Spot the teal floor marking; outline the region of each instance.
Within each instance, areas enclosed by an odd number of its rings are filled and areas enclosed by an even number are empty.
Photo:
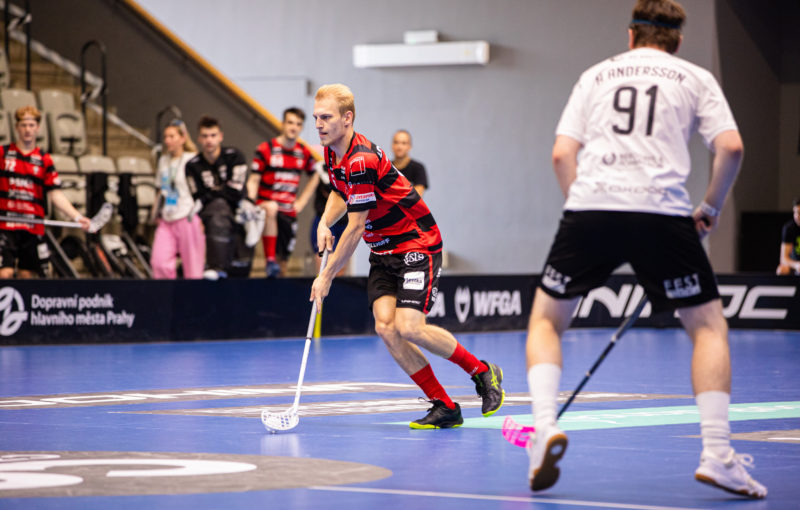
[[[559,426],[566,431],[666,425],[700,423],[699,414],[696,405],[675,406],[567,412],[559,420]],[[729,412],[730,421],[800,418],[800,401],[774,402],[731,404]],[[501,429],[506,415],[497,415],[487,418],[465,418],[463,428]],[[510,415],[519,423],[525,425],[533,425],[531,413],[526,414]],[[393,424],[405,425],[409,422],[393,422]]]

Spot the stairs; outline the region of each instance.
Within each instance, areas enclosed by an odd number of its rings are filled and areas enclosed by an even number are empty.
[[[74,96],[76,105],[80,105],[80,84],[73,76],[63,69],[32,52],[31,57],[31,89],[36,93],[43,89],[57,89],[69,92]],[[120,156],[136,156],[150,160],[153,165],[151,150],[149,146],[111,122],[107,123],[107,151],[109,156],[115,159]],[[9,66],[11,74],[11,87],[26,89],[25,64],[25,46],[11,39],[9,45]],[[89,145],[88,154],[102,154],[102,115],[91,108],[86,108],[87,133]],[[152,129],[142,128],[134,128],[148,138],[153,138]],[[109,112],[114,112],[113,105],[109,105]]]

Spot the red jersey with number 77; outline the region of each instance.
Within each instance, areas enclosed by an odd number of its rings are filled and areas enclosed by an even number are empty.
[[[348,213],[369,210],[363,238],[374,254],[381,255],[413,252],[436,253],[442,251],[442,238],[438,227],[428,207],[406,178],[393,165],[382,149],[360,134],[355,132],[347,151],[339,162],[334,162],[334,153],[329,147],[325,148],[324,157],[328,165],[331,187],[346,201]]]
[[[16,216],[43,219],[46,213],[47,192],[60,187],[60,180],[49,154],[42,152],[38,147],[27,154],[22,153],[14,143],[0,147],[0,155],[3,161],[0,173],[0,213],[6,216]],[[0,222],[0,229],[9,230],[25,230],[36,235],[44,235],[44,225],[40,224],[5,222]]]

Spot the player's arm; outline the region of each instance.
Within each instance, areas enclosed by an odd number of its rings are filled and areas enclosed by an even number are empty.
[[[246,197],[247,190],[246,185],[248,181],[249,168],[242,158],[240,162],[237,161],[230,171],[230,177],[223,188],[222,193],[225,198],[235,207],[241,199]]]
[[[321,216],[320,225],[324,225],[327,229],[337,223],[347,212],[347,206],[345,201],[336,191],[330,191],[326,204],[325,210]]]
[[[299,197],[294,201],[294,208],[297,213],[300,213],[305,207],[315,192],[320,180],[319,174],[315,171],[310,177]]]
[[[724,204],[726,198],[735,180],[740,168],[744,150],[742,140],[738,131],[730,130],[721,133],[714,138],[712,145],[715,153],[712,164],[711,178],[702,202],[693,213],[696,227],[701,236],[708,234],[717,224],[718,216]]]
[[[348,223],[339,240],[336,250],[328,256],[327,265],[313,282],[311,291],[310,300],[316,301],[319,310],[323,300],[328,294],[333,279],[346,264],[354,252],[365,230],[369,210],[348,212]],[[329,209],[326,205],[326,214]],[[331,196],[337,195],[333,192]],[[321,219],[320,224],[324,223]]]
[[[791,253],[794,246],[790,243],[782,242],[780,250],[780,265],[786,266],[792,269],[796,273],[800,273],[800,261],[796,261],[791,259]]]
[[[332,250],[334,240],[330,227],[336,223],[347,211],[346,202],[338,193],[331,191],[327,200],[325,209],[322,214],[317,229],[317,235],[318,245],[316,248],[320,254],[326,249]]]
[[[251,200],[255,202],[258,196],[258,191],[261,174],[254,172],[253,171],[248,178],[246,187],[247,191],[247,195]]]
[[[258,191],[260,183],[267,165],[267,163],[262,152],[263,143],[256,150],[255,155],[251,164],[251,171],[246,184],[247,195],[254,203],[258,197]]]
[[[425,166],[420,163],[417,176],[415,177],[416,181],[413,186],[420,196],[421,198],[428,188],[428,181],[427,172]]]
[[[81,214],[72,204],[60,189],[53,189],[47,192],[52,204],[74,221],[80,223],[81,227],[84,231],[88,231],[91,225],[90,220]]]
[[[577,166],[577,156],[582,146],[580,142],[566,135],[557,135],[552,152],[552,160],[554,171],[565,199],[568,195],[569,188],[576,178]]]

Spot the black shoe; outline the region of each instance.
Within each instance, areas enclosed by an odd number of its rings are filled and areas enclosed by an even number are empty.
[[[428,410],[428,414],[424,417],[409,423],[410,428],[415,429],[455,428],[463,424],[463,419],[460,406],[457,402],[454,409],[450,410],[442,400],[431,400],[432,407]]]
[[[488,368],[488,370],[477,374],[471,377],[475,383],[477,394],[483,399],[482,408],[482,413],[484,417],[491,416],[500,409],[503,404],[505,393],[501,386],[503,378],[503,373],[501,368],[491,363],[481,360]]]

